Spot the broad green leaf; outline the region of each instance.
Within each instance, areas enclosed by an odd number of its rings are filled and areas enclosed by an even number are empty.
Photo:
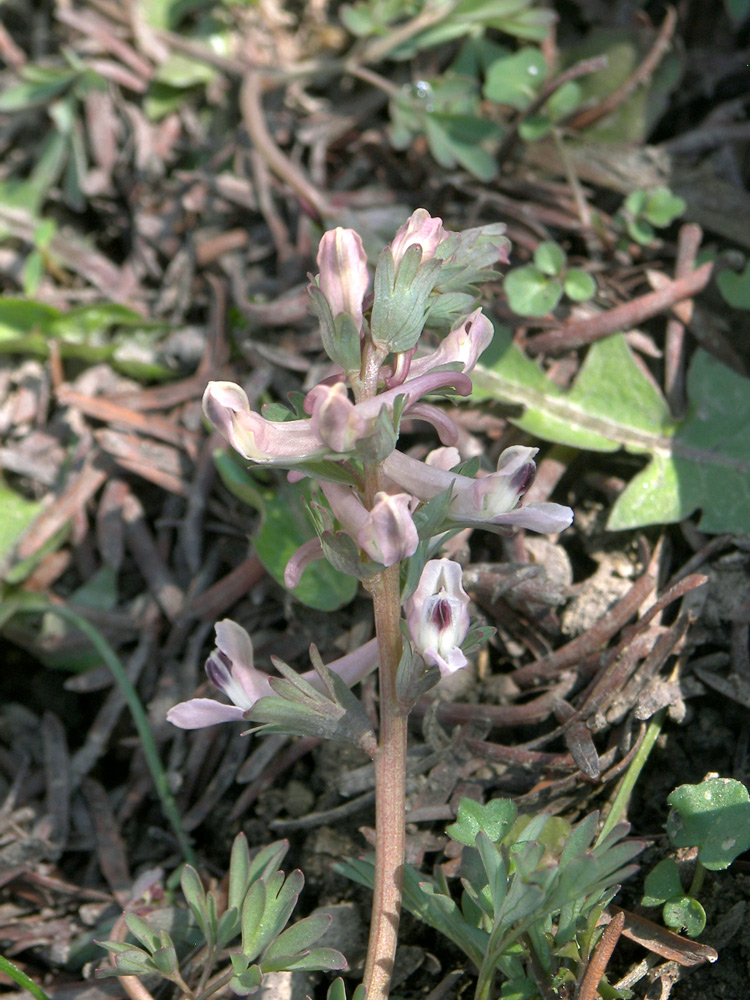
[[[685,199],[674,195],[668,188],[658,188],[648,193],[644,209],[644,214],[650,223],[658,228],[665,228],[686,211],[686,205]]]
[[[660,390],[637,365],[622,335],[611,336],[593,345],[572,388],[566,391],[552,383],[537,365],[514,347],[507,331],[499,330],[473,375],[475,400],[488,399],[525,408],[513,422],[534,436],[579,448],[607,452],[624,447],[632,454],[650,455],[650,462],[638,473],[615,503],[607,525],[614,530],[680,521],[701,509],[700,529],[709,533],[750,531],[750,444],[745,429],[750,421],[750,380],[735,373],[702,350],[697,351],[690,366],[687,385],[690,408],[684,421],[673,422]]]
[[[689,938],[696,938],[702,933],[706,924],[706,916],[705,911],[698,900],[689,896],[682,896],[678,898],[671,899],[664,905],[663,912],[664,921],[667,926],[679,933],[684,929]]]
[[[465,114],[446,114],[435,112],[426,116],[425,131],[434,157],[441,165],[451,168],[457,163],[480,180],[488,181],[494,178],[497,172],[497,166],[494,158],[489,151],[482,146],[485,141],[500,137],[499,127],[493,123],[477,116]]]
[[[544,274],[548,276],[558,276],[565,266],[567,259],[566,253],[560,245],[553,241],[543,241],[537,247],[534,253],[534,263],[539,270]]]
[[[737,28],[744,23],[750,15],[750,0],[724,0],[724,5],[730,18]]]
[[[567,272],[564,279],[564,291],[568,298],[575,302],[585,301],[593,297],[596,291],[596,284],[591,275],[581,269],[571,268]]]
[[[496,843],[500,841],[517,816],[517,809],[510,799],[495,799],[485,804],[464,797],[459,804],[456,822],[447,827],[446,832],[451,838],[469,847],[474,847],[478,832],[482,831],[491,842]]]
[[[562,286],[560,282],[549,277],[535,265],[525,265],[508,271],[503,284],[511,310],[519,316],[543,316],[555,308],[562,296]]]
[[[644,882],[644,892],[641,905],[648,907],[661,905],[670,899],[683,897],[684,892],[676,861],[672,858],[666,858],[659,862],[646,876]]]
[[[735,309],[750,310],[750,260],[748,260],[743,271],[738,272],[730,270],[723,270],[718,273],[716,280],[720,292],[727,303]]]
[[[528,107],[539,91],[548,71],[544,57],[538,48],[526,47],[514,54],[497,59],[488,69],[483,91],[486,98],[500,104],[505,104],[522,111]]]
[[[311,483],[304,480],[294,484],[282,481],[275,490],[263,490],[264,511],[261,527],[254,540],[255,551],[266,569],[283,587],[284,572],[289,559],[303,543],[316,536],[306,511],[306,501],[310,500]],[[314,562],[304,571],[300,584],[291,593],[305,605],[323,611],[332,611],[344,606],[354,598],[358,585],[357,580],[336,570],[323,558]]]
[[[737,856],[750,848],[750,796],[746,787],[735,779],[710,778],[697,785],[681,785],[669,795],[667,802],[672,808],[668,818],[667,831],[676,847],[695,846],[699,847],[699,860],[708,870],[721,870],[727,868]]]

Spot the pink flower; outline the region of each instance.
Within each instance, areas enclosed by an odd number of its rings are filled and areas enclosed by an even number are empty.
[[[242,456],[257,463],[292,463],[327,455],[330,450],[315,432],[309,420],[294,420],[283,422],[269,421],[251,410],[247,396],[243,389],[234,383],[223,381],[208,382],[203,398],[203,407],[206,417]]]
[[[492,341],[494,333],[492,324],[482,312],[480,307],[461,320],[443,340],[435,351],[423,357],[413,359],[409,369],[407,381],[447,364],[461,364],[463,372],[467,374],[474,368],[479,357]]]
[[[470,625],[468,606],[470,600],[463,588],[461,565],[445,558],[426,562],[417,588],[405,607],[409,633],[415,647],[427,664],[438,666],[443,676],[453,673],[467,665],[467,660],[460,647],[467,635]]]
[[[333,385],[322,383],[316,386],[309,392],[305,402],[306,412],[312,413],[311,428],[333,452],[344,453],[354,450],[358,441],[366,435],[371,428],[363,416],[359,413],[355,404],[348,398],[346,386],[340,382]]]
[[[419,540],[409,507],[412,500],[411,496],[402,493],[393,495],[383,492],[376,493],[373,509],[368,511],[350,487],[339,484],[321,482],[321,487],[337,520],[370,558],[384,566],[391,566],[412,555],[416,550]]]
[[[247,632],[235,622],[225,619],[215,625],[217,646],[207,660],[205,669],[209,680],[232,701],[231,706],[209,698],[195,698],[177,705],[167,712],[167,720],[182,729],[195,729],[223,722],[242,721],[260,698],[274,695],[267,674],[254,667],[252,642]],[[351,687],[374,669],[378,662],[377,640],[373,639],[357,650],[338,659],[327,666],[335,672]],[[319,690],[324,689],[316,671],[307,671],[301,676]]]
[[[360,237],[354,230],[338,227],[325,233],[320,242],[317,257],[319,270],[318,285],[327,301],[334,319],[341,313],[346,313],[352,317],[358,330],[363,324],[363,300],[368,288],[370,279],[367,264],[367,257]]]
[[[423,501],[429,500],[448,489],[452,491],[449,509],[450,524],[485,528],[489,530],[518,526],[545,533],[561,532],[572,523],[573,513],[570,508],[553,503],[531,503],[523,507],[518,506],[521,499],[532,483],[536,469],[533,459],[537,449],[515,446],[507,449],[501,454],[496,472],[487,476],[474,479],[446,470],[435,465],[427,465],[397,451],[390,454],[384,461],[384,471],[393,483]]]
[[[405,224],[400,227],[390,246],[396,268],[409,247],[416,245],[422,249],[422,260],[427,260],[434,256],[438,245],[449,235],[444,229],[440,218],[432,218],[425,209],[419,208],[410,217]]]

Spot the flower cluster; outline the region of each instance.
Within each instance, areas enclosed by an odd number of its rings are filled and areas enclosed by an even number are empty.
[[[543,532],[560,532],[573,521],[570,509],[553,503],[521,503],[535,476],[534,449],[515,445],[501,453],[496,470],[469,476],[461,471],[458,428],[434,398],[471,393],[471,372],[493,335],[492,324],[476,305],[476,283],[488,275],[487,267],[506,259],[507,242],[499,225],[453,234],[419,208],[380,255],[372,278],[362,241],[354,230],[338,228],[323,235],[317,257],[319,272],[310,287],[311,302],[332,367],[327,377],[308,391],[298,412],[276,421],[253,411],[242,388],[230,382],[210,382],[204,396],[204,414],[240,455],[255,463],[287,468],[290,478],[308,477],[318,483],[318,498],[310,505],[317,537],[300,548],[287,565],[285,583],[293,590],[310,561],[327,557],[337,568],[367,581],[391,567],[412,563],[404,578],[419,581],[402,592],[405,625],[417,669],[450,674],[466,665],[465,645],[470,626],[469,599],[462,586],[460,564],[434,557],[442,539],[464,527],[506,532],[520,527]],[[205,667],[210,681],[232,701],[231,706],[201,697],[172,708],[168,718],[185,729],[249,716],[259,699],[274,697],[279,685],[253,666],[252,647],[247,633],[232,621],[216,625],[217,644]],[[403,419],[426,421],[435,430],[442,445],[421,462],[398,448]],[[375,640],[329,666],[330,673],[350,686],[376,666],[378,651]],[[435,349],[423,351],[419,342],[425,327],[446,333]],[[329,675],[319,670],[302,677],[321,691]]]

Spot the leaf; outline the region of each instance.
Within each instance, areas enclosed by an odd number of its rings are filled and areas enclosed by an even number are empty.
[[[735,27],[741,26],[750,16],[750,0],[724,0],[725,7],[730,18],[733,22]]]
[[[684,929],[689,938],[696,938],[701,934],[706,924],[706,916],[705,911],[698,900],[689,896],[683,896],[668,901],[665,905],[663,911],[664,922],[669,927],[679,933]]]
[[[750,310],[750,260],[748,260],[743,271],[723,270],[719,272],[716,279],[719,290],[726,302],[735,309]]]
[[[254,540],[255,549],[266,570],[283,586],[284,572],[289,559],[303,543],[315,537],[315,533],[306,513],[306,501],[310,500],[311,486],[309,479],[293,484],[282,481],[275,490],[263,490],[264,512],[261,528]],[[304,604],[317,610],[332,611],[345,606],[354,598],[358,585],[357,580],[336,570],[324,559],[313,562],[304,572],[300,583],[291,593]]]
[[[609,453],[623,447],[632,454],[650,455],[650,462],[638,473],[615,503],[607,525],[612,530],[678,522],[701,509],[700,529],[706,533],[750,532],[750,442],[744,430],[750,421],[750,380],[735,373],[702,350],[696,351],[688,375],[689,412],[682,422],[673,422],[660,390],[637,365],[622,335],[612,336],[592,345],[572,389],[565,390],[552,383],[538,366],[512,344],[508,332],[499,330],[473,375],[475,400],[490,399],[525,408],[512,422],[536,437],[584,449]]]
[[[515,314],[522,316],[544,316],[556,307],[562,295],[562,286],[559,281],[550,278],[534,265],[527,265],[510,270],[506,275],[503,286],[507,296],[510,307]]]
[[[676,861],[671,858],[666,858],[658,863],[651,872],[646,875],[644,882],[644,892],[641,905],[648,907],[652,907],[660,905],[671,899],[682,897],[684,892],[679,874],[679,870]]]
[[[750,848],[750,794],[742,783],[734,779],[710,778],[697,785],[681,785],[669,795],[667,802],[672,808],[668,818],[667,832],[676,847],[695,846],[699,847],[699,860],[709,870],[727,869],[737,856]]]
[[[429,142],[431,151],[439,164],[450,169],[457,163],[480,180],[487,182],[493,179],[497,173],[497,166],[494,156],[481,145],[486,141],[499,137],[500,131],[497,125],[480,117],[468,114],[446,114],[435,112],[425,116],[425,133]]]
[[[662,187],[649,192],[643,209],[643,213],[651,224],[658,228],[666,228],[681,215],[685,212],[687,206],[684,199],[673,194],[669,189]]]
[[[592,276],[583,270],[575,268],[572,268],[567,271],[564,281],[564,291],[568,298],[576,302],[585,301],[593,297],[596,292],[596,284]]]
[[[521,111],[525,110],[536,96],[547,74],[547,65],[539,48],[527,47],[512,55],[499,58],[492,63],[487,72],[483,92],[486,98],[497,103],[509,105]]]
[[[553,241],[543,241],[537,247],[534,253],[534,263],[539,270],[544,274],[548,276],[558,276],[565,266],[567,259],[565,252],[559,244]]]
[[[24,531],[32,522],[40,511],[42,503],[29,500],[4,485],[0,484],[0,507],[2,514],[0,521],[0,567],[4,566],[5,562],[11,555]]]
[[[472,799],[462,798],[458,806],[457,821],[446,828],[446,832],[453,840],[470,847],[474,847],[478,833],[482,831],[491,842],[498,843],[515,820],[518,811],[512,801],[507,799],[493,799],[485,805]]]

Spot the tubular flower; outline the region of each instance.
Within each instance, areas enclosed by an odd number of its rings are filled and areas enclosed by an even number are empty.
[[[349,314],[360,331],[363,323],[363,300],[368,288],[370,279],[367,264],[367,257],[360,237],[354,230],[338,227],[325,233],[320,242],[317,257],[319,270],[318,285],[328,303],[334,318],[343,312]]]
[[[463,588],[461,566],[452,560],[439,559],[426,562],[417,589],[405,605],[408,630],[414,646],[428,665],[437,665],[443,676],[453,673],[467,665],[467,660],[460,647],[467,635],[470,625],[470,619],[468,607],[470,600]]]
[[[306,412],[311,412],[312,418],[310,422],[312,430],[335,452],[345,453],[354,449],[358,441],[371,430],[369,423],[358,412],[356,406],[348,397],[346,387],[342,382],[332,385],[320,384],[314,387],[307,396],[305,404]]]
[[[258,463],[289,463],[327,456],[329,449],[313,428],[309,420],[294,420],[283,422],[269,421],[251,410],[247,396],[243,389],[234,383],[222,381],[210,381],[204,393],[203,409],[207,418],[238,452],[246,458]]]
[[[393,483],[425,502],[447,489],[452,489],[449,517],[451,524],[486,528],[490,530],[517,526],[544,533],[560,532],[572,523],[573,513],[570,508],[553,503],[531,503],[524,507],[517,506],[533,481],[536,466],[532,459],[538,450],[515,445],[501,453],[496,473],[475,479],[419,462],[399,452],[394,452],[384,461],[384,471]]]
[[[450,234],[444,230],[441,218],[432,218],[425,209],[419,208],[410,217],[405,224],[400,227],[390,246],[396,268],[408,248],[417,244],[422,249],[422,261],[433,257],[438,245]]]
[[[460,321],[442,341],[436,350],[426,356],[412,359],[407,378],[413,378],[447,364],[461,363],[463,372],[467,375],[474,367],[479,357],[489,345],[494,333],[492,324],[479,307]]]
[[[260,698],[274,695],[268,675],[254,667],[252,642],[247,632],[235,622],[225,619],[215,625],[217,646],[207,660],[205,669],[209,680],[233,702],[229,705],[207,698],[195,698],[177,705],[167,712],[167,720],[182,729],[196,729],[223,722],[241,721]],[[377,640],[373,639],[355,651],[330,663],[328,668],[337,673],[350,687],[373,670],[378,662]],[[318,689],[323,690],[318,673],[309,670],[301,676]]]
[[[371,559],[387,567],[413,555],[419,543],[418,533],[413,521],[409,507],[413,497],[402,493],[393,495],[383,492],[377,492],[372,510],[368,511],[349,487],[338,484],[322,482],[321,487],[337,520]]]

